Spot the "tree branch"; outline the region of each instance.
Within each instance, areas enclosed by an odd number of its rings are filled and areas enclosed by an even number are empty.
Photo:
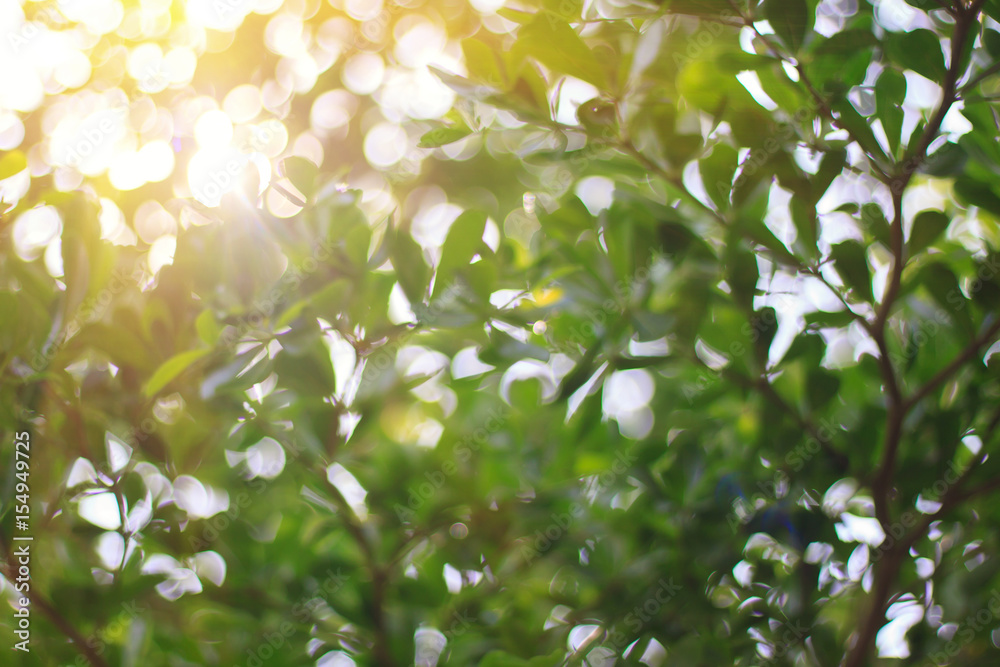
[[[892,364],[886,340],[886,320],[900,287],[902,273],[905,262],[903,237],[902,204],[902,190],[892,192],[894,210],[893,222],[890,230],[893,258],[893,267],[886,290],[870,332],[879,350],[878,362],[887,394],[886,431],[882,459],[872,482],[872,488],[876,517],[882,526],[890,523],[889,496],[898,450],[902,436],[902,424],[905,413],[902,396],[895,370]]]
[[[1000,332],[1000,318],[978,337],[944,368],[943,368],[904,402],[904,413],[908,411],[930,394],[967,363],[971,359]]]
[[[926,160],[926,153],[930,145],[937,136],[944,119],[957,98],[957,82],[961,74],[958,66],[971,28],[985,0],[976,0],[968,10],[956,15],[955,27],[951,39],[951,57],[950,66],[942,84],[943,94],[941,103],[922,134],[920,139],[903,165],[903,171],[896,174],[889,185],[893,193],[903,191],[916,170]]]
[[[964,84],[962,86],[959,90],[959,94],[963,95],[967,92],[986,79],[1000,71],[1000,62],[997,62],[984,70]]]
[[[25,593],[31,604],[39,609],[61,633],[71,640],[78,650],[90,663],[94,667],[108,667],[108,663],[96,651],[68,620],[63,617],[59,612],[43,595],[33,588],[29,588]],[[5,566],[4,576],[11,581],[15,580],[12,570]]]
[[[902,425],[909,403],[903,404],[885,340],[885,327],[900,286],[902,272],[905,265],[902,223],[902,194],[916,170],[925,161],[927,150],[940,131],[942,122],[955,101],[962,54],[971,29],[985,0],[976,0],[968,8],[955,10],[955,26],[952,34],[950,66],[944,80],[942,101],[904,163],[895,167],[893,179],[883,180],[890,188],[895,208],[891,239],[894,262],[890,281],[873,326],[873,333],[880,351],[880,365],[889,395],[889,400],[883,456],[872,485],[876,517],[884,527],[890,524],[889,498],[897,455],[902,436]],[[860,667],[869,662],[875,638],[885,619],[886,606],[908,546],[898,541],[887,553],[887,557],[876,567],[870,609],[856,634],[856,640],[849,650],[843,667]]]
[[[818,427],[801,414],[778,394],[764,376],[756,378],[750,378],[738,372],[726,369],[722,369],[719,373],[727,379],[748,389],[757,391],[767,400],[791,418],[797,426],[817,440],[824,452],[832,458],[842,471],[846,472],[849,468],[849,461],[846,455],[834,447],[828,438],[823,437]],[[695,363],[714,372],[706,363],[695,354],[691,354]]]
[[[373,546],[355,517],[354,512],[341,492],[328,478],[324,467],[319,466],[317,472],[321,474],[331,495],[341,514],[346,528],[365,556],[372,581],[372,616],[374,638],[373,655],[377,667],[393,667],[395,663],[388,650],[389,642],[385,619],[385,600],[387,577],[387,571],[380,566]]]

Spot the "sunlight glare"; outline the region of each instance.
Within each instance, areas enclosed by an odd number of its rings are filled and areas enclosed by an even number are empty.
[[[204,112],[195,123],[194,131],[195,139],[200,148],[218,148],[228,145],[233,137],[233,123],[225,112],[218,110]]]

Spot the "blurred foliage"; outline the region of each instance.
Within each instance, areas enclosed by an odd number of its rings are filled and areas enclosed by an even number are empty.
[[[6,653],[22,665],[724,665],[995,664],[1000,643],[998,548],[1000,381],[994,346],[1000,331],[999,3],[992,0],[768,0],[270,1],[42,1],[5,4],[0,109],[0,455],[0,593],[13,611],[0,616],[0,633],[15,645],[19,534],[31,541],[31,653]],[[19,466],[14,443],[30,436],[30,466]],[[29,486],[29,529],[18,528],[23,492]]]

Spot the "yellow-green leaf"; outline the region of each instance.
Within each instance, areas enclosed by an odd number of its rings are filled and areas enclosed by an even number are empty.
[[[209,349],[199,349],[180,353],[165,361],[154,373],[144,388],[144,394],[148,397],[154,396],[195,362],[208,354]]]

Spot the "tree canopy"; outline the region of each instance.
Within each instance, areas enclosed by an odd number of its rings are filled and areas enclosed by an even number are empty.
[[[1000,4],[998,0],[20,0],[0,5],[0,494],[0,628],[16,665],[464,666],[663,665],[987,665],[1000,656],[1000,457],[990,458],[1000,439],[1000,114]]]

